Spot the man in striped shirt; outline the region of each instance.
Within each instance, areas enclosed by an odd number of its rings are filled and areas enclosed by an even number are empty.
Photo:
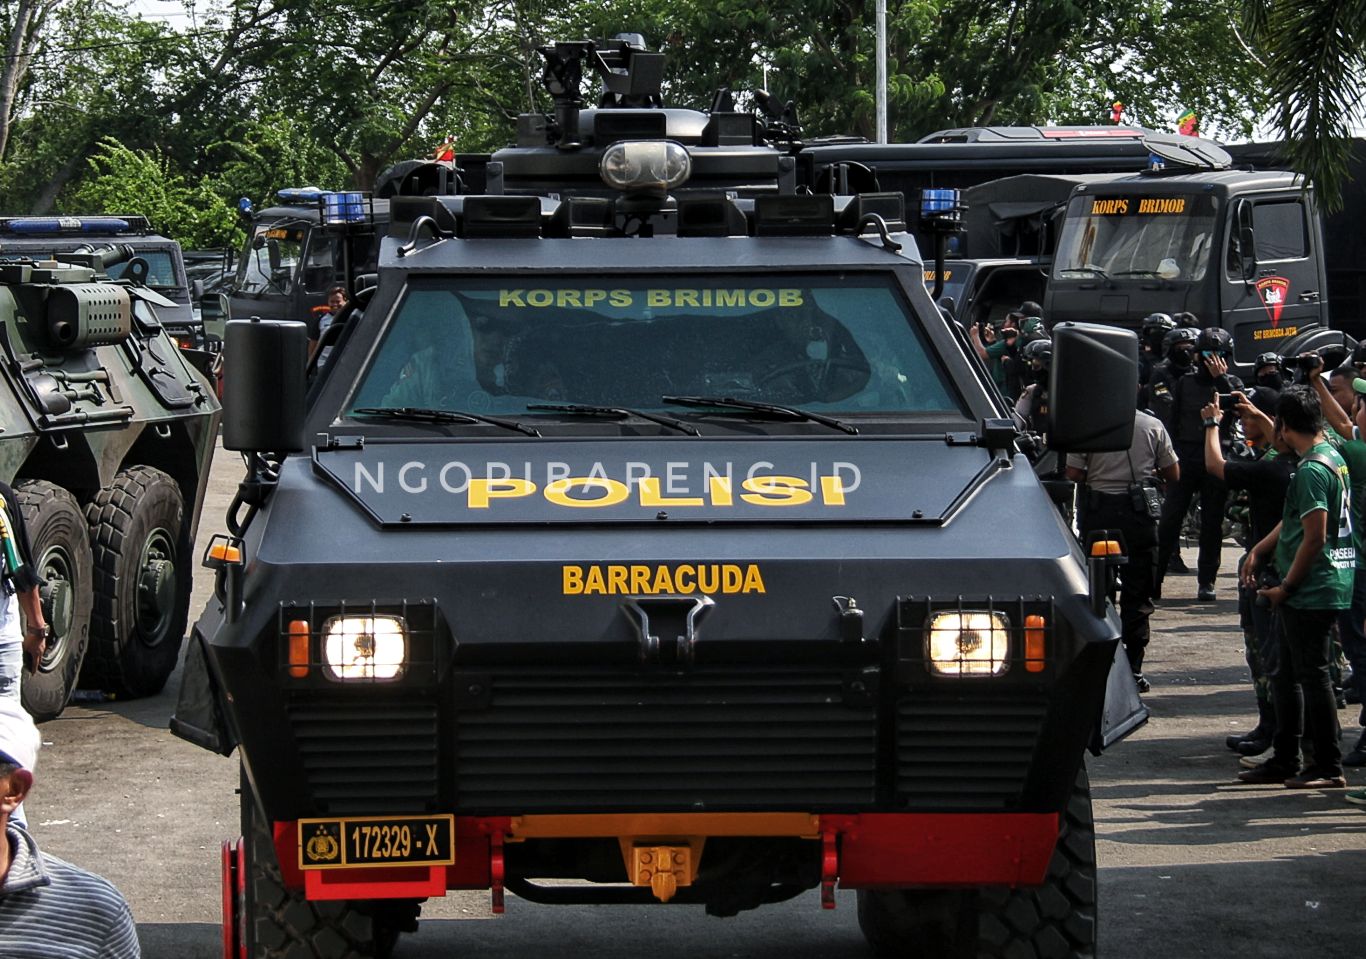
[[[30,717],[15,700],[0,697],[0,829],[5,841],[0,843],[0,956],[11,959],[140,959],[140,949],[129,907],[117,890],[104,879],[39,850],[29,833],[9,820],[31,787],[40,737]]]

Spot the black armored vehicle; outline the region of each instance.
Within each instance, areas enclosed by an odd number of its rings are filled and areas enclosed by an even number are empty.
[[[156,262],[117,244],[85,252],[57,253],[58,259],[6,258],[0,265],[0,478],[14,487],[29,532],[45,616],[52,630],[44,657],[22,680],[22,703],[40,720],[59,715],[78,682],[129,697],[159,691],[175,667],[188,621],[192,573],[191,549],[219,421],[219,405],[201,375],[189,365],[160,316],[180,306],[150,286]]]
[[[1084,754],[1129,730],[1140,717],[1106,700],[1107,682],[1135,703],[1129,672],[1113,673],[1119,624],[1105,597],[1120,543],[1077,544],[1021,450],[1028,444],[960,330],[932,305],[900,195],[796,193],[793,163],[750,114],[661,108],[661,56],[624,39],[544,48],[555,116],[523,116],[517,145],[492,156],[482,192],[393,198],[377,276],[328,330],[333,357],[306,387],[301,323],[231,320],[224,442],[252,459],[224,537],[208,547],[217,593],[196,626],[173,729],[184,738],[242,761],[242,838],[223,847],[225,947],[233,957],[385,956],[425,899],[468,888],[545,903],[699,903],[722,917],[814,890],[832,908],[837,886],[858,890],[860,923],[879,952],[1091,954],[1095,943],[1095,859]],[[1128,448],[1137,343],[1127,331],[1070,324],[1055,331],[1052,443],[1078,451]],[[605,86],[597,109],[581,109],[580,82],[591,69]]]

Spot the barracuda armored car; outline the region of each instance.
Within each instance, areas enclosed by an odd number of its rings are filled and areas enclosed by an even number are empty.
[[[40,720],[60,714],[83,671],[84,683],[128,696],[158,692],[176,665],[188,619],[192,569],[190,551],[221,411],[205,381],[192,369],[158,317],[172,303],[147,285],[152,264],[121,244],[83,253],[59,253],[60,260],[7,259],[0,263],[0,390],[0,478],[14,486],[28,527],[46,620],[54,630],[35,673],[24,672],[22,702]]]
[[[305,389],[303,329],[295,322],[232,320],[225,446],[252,454],[227,536],[208,548],[219,589],[196,627],[174,728],[187,739],[242,760],[242,840],[224,844],[225,949],[235,957],[386,955],[422,899],[471,888],[542,903],[695,903],[722,917],[806,893],[831,908],[838,886],[857,890],[862,927],[883,954],[1007,953],[1031,943],[1048,956],[1092,954],[1096,872],[1083,752],[1119,735],[1140,717],[1104,702],[1119,630],[1105,596],[1116,544],[1086,560],[1022,452],[1023,438],[963,335],[931,303],[899,195],[797,195],[791,159],[748,114],[661,109],[659,56],[623,39],[545,49],[556,115],[522,117],[519,145],[493,155],[483,193],[393,198],[375,285],[338,318],[332,358]],[[1076,325],[1057,331],[1053,384],[1055,444],[1079,450],[1128,448],[1137,344],[1129,332]],[[606,88],[597,109],[580,109],[580,72],[591,67]]]

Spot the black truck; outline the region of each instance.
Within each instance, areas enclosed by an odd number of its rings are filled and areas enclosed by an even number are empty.
[[[931,303],[899,194],[798,194],[794,161],[750,114],[661,108],[663,57],[624,38],[544,48],[555,114],[523,116],[518,146],[494,154],[481,192],[393,197],[374,286],[360,291],[327,332],[333,356],[306,384],[303,324],[265,319],[229,321],[226,444],[251,460],[224,536],[206,549],[217,591],[195,627],[173,729],[189,741],[241,760],[242,838],[223,845],[225,953],[290,959],[387,955],[424,899],[471,888],[543,903],[699,903],[722,917],[815,890],[829,908],[837,886],[859,890],[859,923],[879,953],[1092,955],[1095,945],[1095,858],[1084,753],[1115,741],[1144,718],[1127,668],[1115,669],[1119,621],[1106,599],[1120,543],[1077,544],[1021,450],[1028,444],[960,330]],[[1052,443],[1075,451],[1128,448],[1138,345],[1128,331],[1066,323],[1054,332]],[[582,75],[602,79],[598,109],[583,108]]]

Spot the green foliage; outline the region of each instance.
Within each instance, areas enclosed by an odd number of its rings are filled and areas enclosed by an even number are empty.
[[[205,180],[192,184],[173,169],[167,158],[158,151],[131,150],[114,139],[103,139],[88,163],[90,172],[63,202],[64,212],[79,213],[142,214],[148,218],[154,230],[180,242],[184,247],[197,249],[239,245],[243,238],[234,209]]]

